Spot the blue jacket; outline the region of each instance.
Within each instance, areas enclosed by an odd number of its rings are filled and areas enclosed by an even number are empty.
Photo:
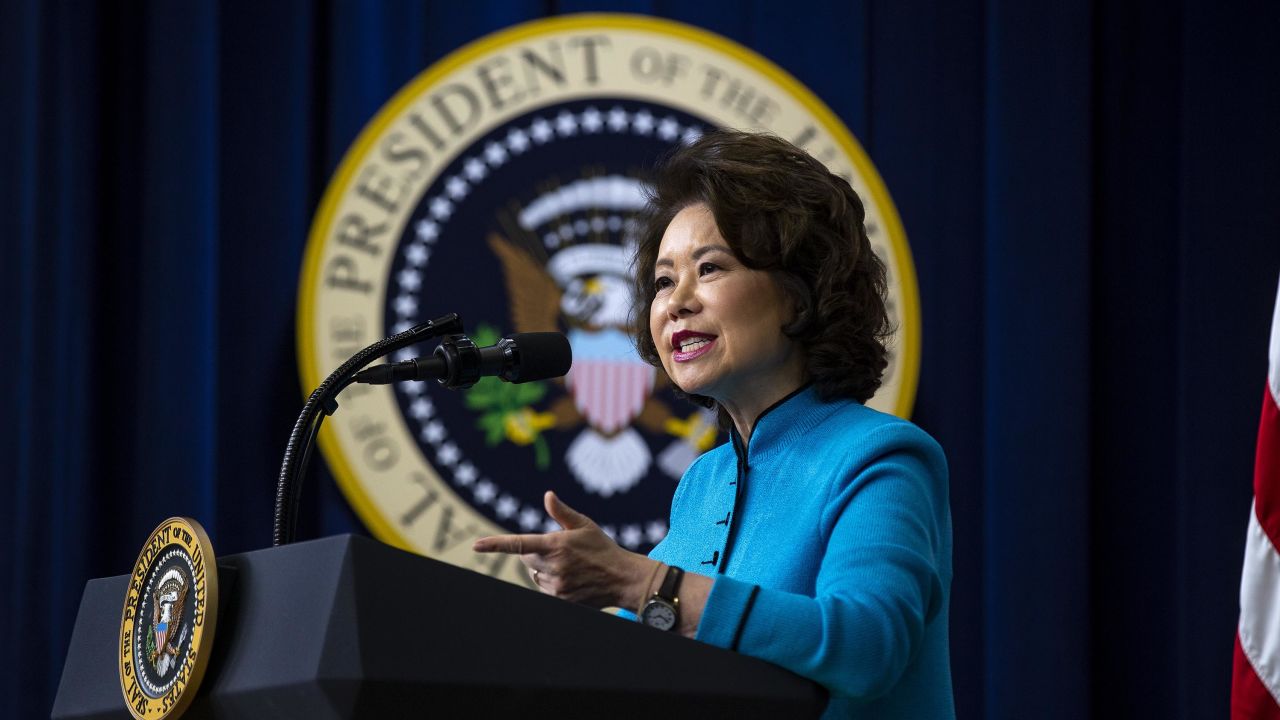
[[[669,535],[650,553],[652,558],[715,578],[696,636],[700,640],[766,660],[821,683],[832,695],[824,718],[954,718],[948,643],[949,592],[952,576],[952,541],[946,461],[939,444],[912,423],[847,400],[823,403],[811,385],[782,400],[759,417],[747,448],[735,432],[731,442],[706,453],[689,467],[674,494]]]

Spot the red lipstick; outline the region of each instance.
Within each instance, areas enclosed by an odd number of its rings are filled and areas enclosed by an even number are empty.
[[[686,362],[694,359],[710,351],[714,345],[717,336],[688,330],[680,330],[673,334],[671,340],[673,351],[673,361],[678,362]],[[686,351],[680,349],[687,341],[706,341]]]

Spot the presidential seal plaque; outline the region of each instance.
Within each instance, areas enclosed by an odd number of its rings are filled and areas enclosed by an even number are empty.
[[[211,544],[202,526],[194,519],[177,517],[162,522],[146,541],[133,568],[124,605],[119,642],[119,673],[124,699],[132,715],[139,720],[154,720],[180,717],[194,697],[206,669],[214,637],[218,597],[216,563]]]
[[[574,365],[565,379],[507,386],[490,377],[462,393],[431,383],[349,387],[339,398],[341,408],[320,432],[322,451],[348,501],[375,536],[390,544],[527,585],[529,576],[505,554],[477,555],[469,547],[480,534],[557,530],[542,508],[542,490],[554,489],[568,504],[587,514],[626,549],[645,553],[664,537],[674,483],[694,459],[718,440],[714,416],[674,397],[665,375],[640,361],[630,343],[628,275],[636,214],[644,207],[643,176],[660,155],[721,125],[771,132],[798,144],[849,182],[864,200],[868,238],[888,268],[890,318],[897,328],[884,384],[869,405],[906,417],[913,405],[919,361],[920,327],[914,272],[905,234],[882,180],[851,133],[819,99],[771,61],[722,37],[679,23],[639,16],[594,13],[529,22],[474,41],[426,69],[386,104],[360,133],[331,180],[311,228],[299,289],[298,356],[307,391],[361,347],[430,318],[458,311],[478,346],[510,333],[555,330],[569,336]],[[424,345],[395,354],[393,361],[432,353]]]

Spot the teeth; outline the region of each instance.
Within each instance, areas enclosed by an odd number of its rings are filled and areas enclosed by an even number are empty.
[[[710,343],[710,341],[704,338],[686,340],[682,343],[680,348],[681,352],[690,352],[698,349]]]

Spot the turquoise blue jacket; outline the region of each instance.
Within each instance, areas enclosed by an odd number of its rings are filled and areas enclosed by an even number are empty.
[[[715,579],[696,637],[705,642],[767,660],[820,683],[832,694],[824,718],[954,718],[948,643],[949,590],[952,578],[952,540],[946,460],[938,443],[914,424],[849,401],[822,402],[811,385],[789,396],[760,416],[746,448],[738,436],[698,458],[688,469],[674,494],[669,535],[651,552],[651,557]]]

